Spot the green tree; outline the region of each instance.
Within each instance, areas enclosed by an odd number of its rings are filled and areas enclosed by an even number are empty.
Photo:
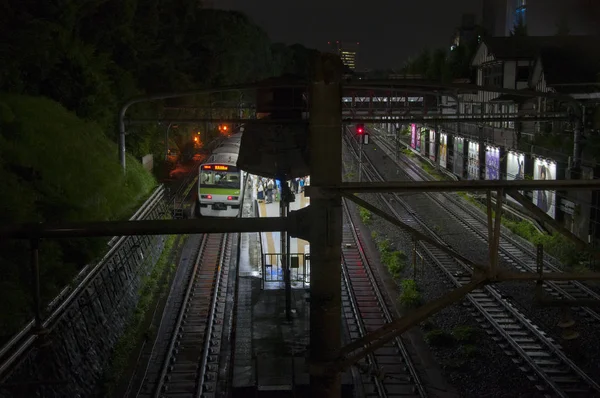
[[[82,120],[54,101],[26,96],[1,94],[0,99],[0,177],[3,182],[4,194],[0,196],[0,221],[3,225],[28,222],[55,222],[121,219],[130,214],[155,185],[155,181],[132,156],[128,156],[128,171],[125,176],[116,160],[117,146],[100,131],[96,124]],[[0,300],[14,310],[0,313],[0,339],[13,332],[29,313],[29,274],[27,245],[12,241],[2,241],[0,245]],[[106,248],[102,240],[67,239],[58,241],[44,241],[41,250],[41,260],[44,281],[42,293],[45,299],[53,297],[62,287],[69,283],[74,273]]]
[[[447,55],[446,50],[442,49],[438,49],[433,52],[430,61],[425,72],[425,76],[427,79],[434,80],[438,81],[442,79],[444,73],[447,68]]]
[[[279,43],[272,45],[273,60],[274,59],[276,75],[291,75],[307,79],[310,77],[312,68],[312,63],[318,53],[316,50],[307,48],[299,44],[294,44],[289,46]]]

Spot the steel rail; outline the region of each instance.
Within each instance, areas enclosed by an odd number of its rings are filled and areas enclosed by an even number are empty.
[[[393,317],[387,306],[386,301],[373,272],[370,263],[367,258],[362,244],[356,231],[346,200],[344,199],[342,203],[347,222],[350,226],[350,230],[362,263],[380,308],[383,313],[386,322],[389,323],[393,321]],[[407,349],[400,337],[396,337],[394,341],[396,345],[411,378],[411,382],[414,383],[420,397],[427,397],[428,395]],[[346,257],[344,260],[342,270],[345,284],[353,310],[362,338],[367,334],[359,309],[358,300],[352,288],[353,284],[349,272]],[[382,397],[387,397],[385,390],[383,381],[376,377],[375,383]],[[378,363],[376,353],[369,354],[370,361],[380,367]]]
[[[466,206],[457,199],[447,194],[442,194],[444,198],[451,202],[455,207],[445,205],[437,196],[430,193],[423,193],[429,198],[443,208],[459,223],[476,235],[482,242],[487,242],[487,229],[485,226],[487,222],[477,211],[470,206]],[[503,236],[504,242],[500,241],[499,249],[502,257],[517,264],[517,268],[522,272],[530,271],[537,272],[536,267],[526,262],[529,261],[535,264],[536,256],[532,250],[511,237],[511,234],[507,234],[507,229],[502,226]],[[600,295],[582,283],[577,281],[559,283],[552,281],[546,281],[546,289],[555,292],[569,300],[579,299],[573,293],[586,295],[589,299],[600,301]],[[432,179],[428,175],[411,163],[406,161],[401,161],[406,165],[412,169],[418,176],[424,179]],[[600,314],[588,307],[580,307],[584,312],[596,321],[600,321]],[[564,271],[544,259],[544,271],[562,272]],[[513,246],[522,252],[522,256],[512,253],[506,246],[507,244]],[[559,285],[572,284],[571,292],[569,292],[563,287]],[[478,224],[476,225],[468,220],[465,216],[470,216]],[[382,142],[389,148],[389,143]],[[461,210],[465,214],[460,214]]]
[[[600,393],[600,386],[586,374],[572,361],[536,326],[514,307],[506,302],[496,288],[490,286],[486,286],[468,295],[468,299],[494,328],[527,363],[546,384],[562,397],[568,397],[558,383],[573,383],[578,381],[564,378],[554,372],[559,366],[551,367],[546,371],[529,353],[535,354],[540,351],[518,341],[510,335],[510,330],[503,327],[506,323],[500,324],[488,309],[482,305],[482,300],[488,305],[486,295],[493,297],[497,304],[518,321],[518,325],[524,328],[541,343],[560,361],[565,365],[588,386]],[[445,266],[440,259],[448,256],[423,243],[419,242],[419,246],[438,267],[456,286],[460,286],[470,280],[470,275],[472,268],[458,260],[451,258]],[[444,241],[417,217],[415,212],[396,194],[392,194],[398,204],[405,208],[415,222],[432,236],[440,241]],[[365,171],[373,178],[383,179],[367,156],[366,157],[369,164]],[[401,218],[398,213],[383,195],[379,194],[382,200],[395,217]],[[447,268],[453,264],[468,273],[456,276],[457,270]],[[553,378],[548,372],[554,374]],[[543,365],[548,367],[553,365]]]
[[[195,262],[190,275],[188,285],[185,292],[173,330],[173,334],[170,339],[169,345],[166,352],[166,357],[163,363],[153,394],[154,397],[159,397],[162,392],[163,387],[168,370],[169,365],[169,361],[172,355],[177,339],[177,335],[180,331],[182,322],[185,315],[185,310],[188,304],[191,292],[194,286],[196,274],[201,263],[204,249],[208,240],[208,235],[204,235],[201,240]]]
[[[225,268],[224,262],[226,257],[227,243],[229,239],[229,234],[223,234],[220,249],[220,257],[217,264],[217,275],[216,275],[214,291],[209,309],[209,318],[207,323],[205,339],[201,364],[198,373],[198,387],[195,396],[197,398],[201,398],[203,391],[204,381],[208,359],[210,354],[211,338],[213,333],[212,329],[215,322],[216,312],[218,297],[221,292],[220,287],[221,278]],[[226,285],[224,289],[228,289]]]

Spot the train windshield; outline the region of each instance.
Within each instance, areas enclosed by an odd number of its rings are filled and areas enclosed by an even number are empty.
[[[240,176],[238,171],[232,172],[222,171],[202,170],[201,177],[201,186],[207,188],[211,187],[216,188],[240,188]]]

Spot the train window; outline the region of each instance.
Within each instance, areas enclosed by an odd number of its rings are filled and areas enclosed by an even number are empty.
[[[201,176],[200,183],[202,187],[229,188],[240,188],[240,181],[239,172],[224,172],[207,170],[203,170]]]

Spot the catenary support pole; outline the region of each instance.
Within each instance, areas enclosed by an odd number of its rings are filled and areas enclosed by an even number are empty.
[[[33,297],[34,301],[33,303],[34,307],[35,325],[36,330],[39,331],[43,328],[42,324],[41,305],[40,280],[39,255],[39,239],[34,238],[30,240],[31,252],[31,267],[32,283]]]
[[[285,276],[286,278],[286,293],[285,291],[286,299],[286,317],[288,321],[292,321],[292,297],[291,274],[291,254],[290,250],[291,246],[291,237],[289,232],[286,232],[286,272]],[[289,217],[290,209],[289,203],[286,203],[286,212],[285,210],[286,217]]]
[[[309,361],[311,397],[318,398],[335,398],[341,396],[341,377],[339,373],[330,374],[322,371],[323,364],[333,362],[338,358],[341,342],[341,243],[342,217],[341,198],[338,192],[332,192],[327,195],[311,195],[310,213],[311,221],[310,244],[311,258],[310,337],[310,346]],[[310,91],[310,117],[309,130],[311,185],[315,186],[341,183],[342,126],[341,121],[341,63],[338,57],[328,54],[321,54],[317,60],[315,78]]]
[[[492,213],[493,209],[492,204],[491,191],[486,191],[486,212],[487,216],[488,238],[488,254],[489,266],[490,272],[492,268],[493,256],[494,229],[493,222],[493,215]]]
[[[498,274],[499,258],[499,249],[501,230],[501,223],[503,199],[504,194],[502,190],[498,190],[496,196],[496,202],[495,215],[493,235],[492,254],[490,266],[490,276],[494,277]]]
[[[362,182],[362,177],[363,163],[362,159],[363,153],[363,141],[362,136],[359,135],[357,138],[358,139],[359,149],[358,171],[358,182]]]
[[[291,286],[290,273],[289,252],[290,248],[289,241],[289,235],[285,229],[280,232],[280,260],[283,272],[285,289],[285,305],[286,319],[291,322]],[[289,209],[289,205],[287,202],[287,196],[285,192],[284,184],[287,184],[286,180],[282,178],[281,180],[280,203],[280,217],[284,218],[288,216]]]

